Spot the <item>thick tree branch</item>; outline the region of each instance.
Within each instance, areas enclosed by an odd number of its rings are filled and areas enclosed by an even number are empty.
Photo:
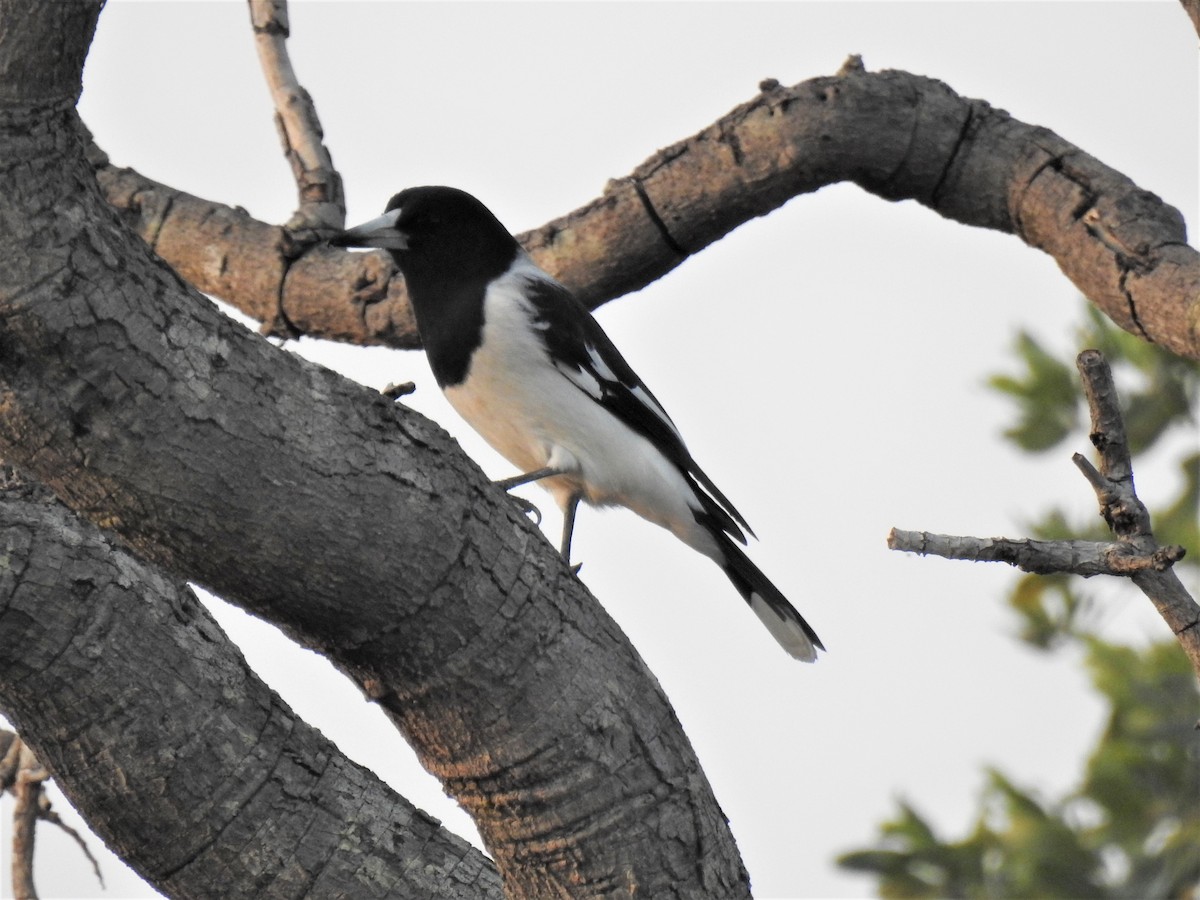
[[[1076,357],[1091,415],[1091,441],[1100,454],[1101,464],[1099,470],[1077,453],[1072,459],[1096,492],[1101,513],[1117,540],[1105,543],[1073,540],[1041,541],[951,536],[892,529],[888,537],[888,548],[952,559],[1004,562],[1035,574],[1061,572],[1083,576],[1106,575],[1127,577],[1147,595],[1178,640],[1200,676],[1200,607],[1185,589],[1171,567],[1186,554],[1183,547],[1159,545],[1154,538],[1148,510],[1136,495],[1130,454],[1118,397],[1110,368],[1099,350],[1085,350]]]
[[[725,820],[663,693],[631,646],[545,540],[438,427],[408,410],[245,332],[184,284],[114,218],[83,156],[84,139],[68,99],[78,95],[78,70],[68,93],[50,107],[0,106],[0,155],[11,163],[0,191],[0,252],[9,263],[0,270],[0,452],[49,485],[75,510],[115,531],[138,552],[275,622],[304,644],[318,649],[365,688],[407,736],[423,763],[474,816],[512,894],[534,896],[616,893],[747,896],[748,880]],[[24,5],[0,6],[0,31],[32,46],[87,44],[83,30],[23,15]]]
[[[0,508],[6,566],[0,576],[0,708],[35,744],[63,790],[88,817],[96,831],[155,887],[169,896],[358,895],[364,871],[371,872],[372,888],[401,897],[499,897],[499,880],[491,864],[478,852],[407,803],[302,721],[248,669],[240,653],[186,586],[153,571],[43,494],[9,477]]]
[[[1187,245],[1184,223],[1178,211],[1047,129],[1023,123],[981,101],[962,98],[941,82],[899,71],[867,72],[851,65],[835,76],[812,79],[788,88],[764,81],[763,92],[695,135],[655,154],[626,177],[615,179],[596,201],[519,237],[538,261],[594,307],[651,282],[747,220],[770,212],[794,196],[847,180],[890,200],[913,199],[958,222],[1013,233],[1051,256],[1086,296],[1123,328],[1189,358],[1200,358],[1200,254]],[[108,199],[155,249],[194,284],[269,323],[277,301],[287,321],[303,334],[410,348],[418,340],[399,277],[382,255],[356,253],[351,263],[340,253],[320,247],[291,264],[272,229],[242,213],[150,182],[133,171],[103,165],[97,173]]]

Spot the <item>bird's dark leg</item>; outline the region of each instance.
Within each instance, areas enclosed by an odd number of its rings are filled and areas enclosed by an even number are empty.
[[[527,473],[521,474],[493,482],[507,492],[513,488],[549,477],[563,474],[562,470],[552,467],[546,467]],[[521,497],[513,496],[513,500],[521,507],[523,512],[533,514],[536,526],[541,524],[542,516],[539,509],[531,502]]]
[[[563,470],[553,467],[546,467],[493,482],[506,491],[518,486],[558,475],[564,474]]]
[[[563,510],[563,529],[560,547],[561,556],[571,569],[573,574],[578,574],[581,564],[570,566],[570,550],[576,512],[582,494],[576,493],[570,496]],[[565,474],[564,470],[549,466],[493,482],[506,491],[519,486],[554,476]],[[535,514],[535,523],[540,525],[541,514],[537,507],[523,498],[513,497],[525,511]]]
[[[563,510],[563,528],[560,551],[565,562],[570,566],[570,550],[576,511],[581,498],[579,493],[575,493],[570,496]],[[581,564],[571,567],[573,574],[578,574]]]

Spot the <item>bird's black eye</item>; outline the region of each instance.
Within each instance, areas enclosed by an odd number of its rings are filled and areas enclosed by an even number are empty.
[[[409,217],[405,225],[410,232],[428,233],[437,231],[440,227],[442,223],[441,217],[435,213],[424,211],[419,211]]]

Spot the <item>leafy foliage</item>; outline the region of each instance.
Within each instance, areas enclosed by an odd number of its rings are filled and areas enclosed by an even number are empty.
[[[1116,327],[1100,312],[1088,304],[1084,322],[1078,329],[1076,342],[1079,349],[1088,347],[1100,350],[1108,360],[1121,387],[1125,422],[1133,455],[1144,453],[1172,428],[1197,425],[1196,404],[1200,394],[1200,374],[1195,363],[1169,353]],[[1073,360],[1058,359],[1030,334],[1023,332],[1017,336],[1015,350],[1025,371],[1018,375],[994,374],[987,379],[989,386],[1012,397],[1018,404],[1018,422],[1003,433],[1023,450],[1043,453],[1066,441],[1087,423],[1087,414]]]
[[[1089,760],[1079,789],[1061,800],[1046,803],[998,771],[990,770],[971,835],[959,841],[944,841],[909,803],[901,803],[895,818],[881,825],[877,846],[841,855],[838,862],[843,868],[877,875],[880,895],[887,898],[996,897],[1082,898],[1192,897],[1200,879],[1200,732],[1195,729],[1195,713],[1200,697],[1193,672],[1185,656],[1172,641],[1137,650],[1088,639],[1088,664],[1093,683],[1109,705],[1108,725]]]
[[[1071,643],[1084,646],[1092,683],[1108,706],[1108,724],[1089,758],[1077,789],[1063,798],[1045,801],[998,770],[990,770],[970,835],[959,840],[942,839],[911,803],[901,802],[894,817],[880,826],[876,845],[844,854],[838,861],[842,868],[876,875],[879,895],[889,898],[992,897],[1196,897],[1200,892],[1200,734],[1196,721],[1200,690],[1189,662],[1173,639],[1139,649],[1102,641],[1090,628],[1092,601],[1072,576],[1020,576],[1008,599],[1020,619],[1020,639],[1045,651]],[[1195,447],[1200,368],[1118,330],[1090,306],[1079,336],[1079,346],[1100,348],[1112,365],[1121,393],[1134,460],[1155,448],[1173,447],[1173,436],[1183,436],[1189,449]],[[1019,419],[1004,435],[1026,452],[1045,452],[1071,440],[1086,443],[1087,414],[1072,361],[1058,360],[1031,335],[1021,333],[1014,348],[1024,370],[1018,375],[994,375],[988,383],[1015,400]],[[1152,516],[1156,535],[1161,543],[1178,543],[1200,556],[1200,453],[1188,451],[1180,461],[1181,485],[1177,498]],[[1101,519],[1073,524],[1061,510],[1053,509],[1028,527],[1031,535],[1048,540],[1074,538],[1102,541],[1110,537]]]

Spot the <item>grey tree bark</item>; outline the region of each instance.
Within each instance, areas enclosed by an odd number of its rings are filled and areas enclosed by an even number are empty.
[[[59,784],[108,844],[163,893],[179,897],[372,896],[471,898],[501,896],[499,876],[486,857],[407,803],[302,721],[251,672],[237,649],[186,586],[144,564],[58,503],[46,489],[23,482],[10,471],[4,481],[0,518],[7,564],[0,572],[0,693],[6,713],[39,748]]]
[[[86,138],[74,110],[82,64],[100,6],[4,0],[0,5],[0,157],[6,162],[0,192],[0,247],[7,262],[0,277],[0,454],[51,488],[72,510],[113,533],[139,556],[269,618],[364,686],[453,795],[474,815],[511,895],[748,896],[748,880],[725,820],[661,689],[621,633],[531,525],[437,426],[365,389],[286,353],[229,322],[126,229],[105,202],[85,156]],[[129,795],[118,768],[96,773],[69,766],[57,774],[82,812],[98,824]],[[23,734],[44,760],[68,760],[75,737],[48,718]],[[184,870],[138,859],[145,842],[134,838],[120,847],[139,869],[173,878]],[[28,721],[25,678],[7,684],[1,706]],[[226,807],[214,803],[195,833],[219,833],[231,826]],[[248,832],[274,825],[249,802],[233,820]],[[199,881],[186,889],[189,896],[226,896],[229,884]],[[212,737],[221,753],[238,756],[238,734]],[[93,655],[110,652],[98,634],[77,635]],[[170,761],[179,748],[130,746]],[[106,689],[125,703],[137,684]],[[149,808],[139,829],[165,827]],[[280,880],[265,893],[289,896],[293,889]],[[219,718],[218,710],[188,711],[200,721]],[[201,848],[184,869],[206,869]]]

